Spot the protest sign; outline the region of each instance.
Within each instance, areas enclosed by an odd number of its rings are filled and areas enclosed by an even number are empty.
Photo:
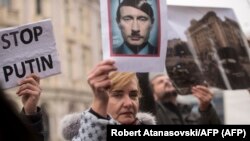
[[[48,19],[35,23],[28,24],[16,27],[13,27],[0,30],[0,80],[3,87],[5,89],[17,86],[19,80],[31,73],[34,73],[38,75],[42,78],[57,74],[61,72],[60,67],[60,63],[57,52],[56,47],[51,20]]]
[[[168,44],[168,48],[166,60],[166,68],[170,77],[175,83],[183,94],[190,94],[190,88],[195,85],[207,85],[223,89],[244,89],[250,87],[250,73],[249,46],[235,15],[233,10],[230,8],[194,7],[190,6],[182,6],[168,5],[168,38],[169,36]]]
[[[160,72],[164,71],[165,66],[165,62],[167,43],[167,33],[166,29],[167,17],[167,13],[166,0],[109,0],[100,0],[101,9],[102,39],[103,59],[111,58],[116,61],[116,65],[119,71],[149,72]]]

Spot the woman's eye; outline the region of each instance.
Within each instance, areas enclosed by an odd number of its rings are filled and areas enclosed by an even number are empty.
[[[137,98],[138,96],[138,92],[136,91],[132,91],[134,92],[130,92],[130,97],[133,98]]]
[[[112,96],[117,97],[121,97],[123,93],[121,92],[112,92]]]

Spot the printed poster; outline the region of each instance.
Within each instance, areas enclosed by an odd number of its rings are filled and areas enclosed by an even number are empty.
[[[102,43],[103,59],[111,58],[116,61],[116,65],[119,71],[149,72],[160,72],[164,71],[165,65],[165,61],[167,46],[167,33],[166,29],[167,25],[167,19],[166,21],[167,13],[166,0],[100,0],[101,8],[102,39]]]
[[[248,89],[250,86],[250,63],[249,46],[233,10],[229,8],[196,7],[186,6],[182,6],[168,5],[168,46],[166,58],[166,68],[169,75],[182,94],[190,94],[190,87],[197,85],[207,85],[213,87],[232,90],[239,89]]]
[[[58,58],[58,54],[57,52],[55,39],[54,39],[52,23],[50,19],[45,20],[34,23],[32,23],[15,27],[12,27],[0,30],[0,83],[4,89],[11,88],[17,86],[19,81],[31,73],[35,73],[42,78],[58,74],[61,72],[60,66],[60,62]]]

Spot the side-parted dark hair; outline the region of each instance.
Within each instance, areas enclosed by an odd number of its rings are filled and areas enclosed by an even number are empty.
[[[148,15],[149,15],[150,18],[152,23],[154,23],[154,15],[153,10],[151,6],[147,1],[148,0],[123,0],[119,5],[118,10],[117,8],[116,17],[117,15],[116,20],[118,24],[120,21],[121,16],[120,15],[120,10],[122,6],[129,6],[133,7],[142,11]]]

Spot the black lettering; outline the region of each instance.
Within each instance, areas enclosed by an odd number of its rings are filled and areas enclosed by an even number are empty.
[[[16,34],[20,32],[16,31],[14,32],[12,32],[8,34],[13,35],[14,40],[15,44],[15,46],[19,46],[18,45]]]
[[[34,73],[32,62],[36,61],[34,60],[36,59],[32,59],[25,61],[25,63],[28,63],[30,67],[30,72],[33,73]]]
[[[3,34],[1,38],[3,42],[4,42],[8,45],[7,46],[3,46],[3,49],[8,49],[10,46],[11,45],[9,40],[5,39],[5,36],[8,36],[8,34]]]
[[[22,30],[20,34],[20,38],[21,40],[24,44],[28,44],[32,42],[33,38],[32,31],[31,30],[27,28],[27,29]],[[24,39],[24,35],[26,31],[29,35],[28,39],[26,40]]]
[[[47,56],[49,57],[41,56],[40,59],[38,58],[28,60],[21,62],[17,64],[13,64],[13,66],[5,66],[3,67],[3,71],[6,83],[7,81],[8,83],[10,76],[15,74],[17,78],[23,78],[26,74],[27,70],[30,69],[30,72],[33,73],[34,73],[35,68],[34,70],[33,66],[34,68],[37,64],[38,72],[45,71],[48,69],[53,69],[53,65],[52,56],[50,55]]]
[[[16,64],[14,64],[14,66],[15,72],[17,77],[22,78],[25,76],[26,72],[25,66],[24,62],[21,62],[22,69],[19,70],[23,70],[22,74],[19,74],[18,69]]]
[[[33,28],[34,32],[34,35],[35,41],[38,41],[38,36],[40,36],[43,32],[43,30],[41,26],[37,26]]]
[[[13,68],[10,66],[4,66],[3,69],[5,80],[7,83],[9,80],[8,76],[10,76],[13,72]]]
[[[40,63],[38,58],[36,58],[37,68],[38,68],[38,72],[41,72]]]
[[[46,69],[45,62],[47,66],[51,69],[53,68],[53,63],[51,55],[48,55],[49,59],[48,61],[43,55],[41,58],[42,66],[44,72]]]

